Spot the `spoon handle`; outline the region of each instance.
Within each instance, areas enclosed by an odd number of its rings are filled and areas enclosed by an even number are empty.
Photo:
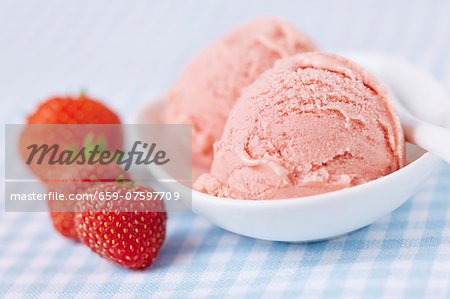
[[[405,110],[401,105],[397,105],[397,110],[401,120],[406,140],[421,147],[438,156],[450,164],[450,130],[444,128],[421,120],[415,117]]]

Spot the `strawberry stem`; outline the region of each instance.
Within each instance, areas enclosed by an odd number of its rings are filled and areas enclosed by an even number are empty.
[[[116,182],[126,186],[132,187],[135,183],[135,181],[133,180],[125,180],[123,176],[121,174],[118,179],[117,178]]]

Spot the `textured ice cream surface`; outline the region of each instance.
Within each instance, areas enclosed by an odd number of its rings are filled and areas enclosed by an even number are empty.
[[[212,161],[213,143],[219,139],[229,113],[244,87],[250,84],[263,72],[272,67],[275,61],[280,58],[301,52],[318,50],[312,41],[306,36],[289,23],[281,19],[270,17],[262,17],[253,20],[233,30],[204,48],[189,62],[167,94],[168,105],[166,121],[172,123],[190,123],[193,127],[193,162],[208,170]]]
[[[347,59],[334,55],[315,52],[297,55],[279,60],[272,69],[268,70],[246,89],[235,105],[226,123],[222,137],[214,146],[214,158],[210,173],[202,175],[195,184],[194,189],[217,196],[239,199],[278,199],[313,195],[353,186],[379,178],[397,170],[405,165],[405,143],[402,129],[391,99],[383,86],[366,70]]]

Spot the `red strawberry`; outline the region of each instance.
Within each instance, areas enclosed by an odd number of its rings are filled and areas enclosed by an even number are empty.
[[[128,173],[115,163],[103,165],[98,164],[92,165],[87,164],[79,165],[61,166],[53,170],[51,177],[60,178],[56,180],[47,181],[48,191],[52,191],[64,194],[67,199],[70,194],[79,194],[91,187],[97,185],[102,182],[113,182],[119,179],[126,181],[131,181]],[[51,219],[56,230],[66,237],[79,241],[78,235],[75,229],[74,214],[76,201],[48,201]]]
[[[71,239],[75,241],[79,241],[79,239],[77,233],[75,229],[74,217],[75,213],[71,212],[50,212],[50,215],[54,228],[60,233],[64,236]]]
[[[167,216],[164,206],[164,202],[160,198],[154,199],[155,193],[151,188],[143,186],[128,186],[118,183],[106,183],[89,189],[85,192],[93,195],[97,194],[94,200],[80,202],[77,206],[77,212],[75,217],[76,229],[81,240],[95,252],[103,257],[120,265],[133,269],[141,269],[149,266],[155,259],[165,239],[166,223]],[[150,193],[154,195],[152,200],[134,200],[135,192],[142,192],[148,198]],[[112,194],[117,194],[119,200],[101,200],[107,193]],[[131,195],[131,200],[125,200]]]
[[[120,124],[120,119],[116,114],[100,102],[89,97],[83,93],[76,97],[70,96],[59,96],[51,97],[44,102],[40,104],[35,112],[27,117],[27,124]]]
[[[108,149],[114,150],[122,147],[123,142],[122,131],[119,127],[71,126],[26,126],[19,139],[19,151],[26,162],[31,152],[26,148],[32,144],[46,144],[50,146],[57,143],[60,147],[60,151],[72,149],[74,154],[84,146],[84,142],[88,137],[91,144],[96,143],[103,137]],[[31,125],[74,124],[120,124],[120,119],[114,112],[101,103],[83,94],[76,97],[69,96],[51,97],[39,105],[34,113],[27,117],[27,124]],[[36,164],[37,156],[29,166],[32,171],[44,181],[48,182],[48,191],[56,191],[66,195],[79,193],[96,183],[86,181],[86,179],[101,181],[113,181],[120,177],[129,178],[126,172],[116,165],[84,165],[80,166],[76,164],[68,165],[48,165],[48,154],[41,165]],[[73,201],[56,202],[48,202],[53,225],[62,234],[77,241],[78,237],[74,228],[74,212]]]
[[[106,124],[121,124],[120,119],[114,112],[100,102],[93,99],[83,94],[76,97],[69,96],[59,97],[52,97],[43,102],[37,107],[36,111],[27,117],[27,124],[22,133],[19,140],[19,150],[25,162],[30,156],[31,150],[27,147],[33,144],[41,145],[46,144],[51,147],[54,144],[58,144],[60,148],[59,152],[69,149],[73,149],[75,153],[79,151],[88,137],[90,136],[90,142],[96,144],[100,142],[105,143],[105,148],[114,151],[122,148],[123,142],[123,134],[120,126],[106,126]],[[50,154],[48,154],[41,165],[36,164],[37,156],[28,166],[39,178],[48,178],[48,170],[53,167],[47,163]],[[105,124],[105,126],[88,126],[91,124]],[[50,126],[56,124],[68,126]],[[69,126],[72,124],[76,124],[76,126]],[[36,126],[40,124],[45,126]]]

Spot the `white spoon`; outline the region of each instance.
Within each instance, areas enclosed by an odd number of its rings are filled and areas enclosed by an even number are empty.
[[[395,106],[400,117],[406,140],[425,149],[429,152],[436,155],[450,164],[450,130],[419,119],[410,113],[400,104]]]
[[[186,200],[192,210],[208,219],[213,223],[227,230],[243,235],[266,240],[297,242],[312,241],[330,238],[347,233],[368,225],[399,207],[421,187],[441,160],[433,155],[412,144],[407,144],[407,158],[409,165],[389,175],[361,185],[337,191],[306,197],[271,200],[242,200],[219,198],[192,190],[192,201]],[[418,96],[428,90],[428,94],[442,94],[443,88],[432,78],[409,64],[378,55],[355,54],[347,56],[364,66],[387,82],[395,94],[411,107],[415,107],[428,116],[427,120],[439,120],[442,124],[449,120],[438,111],[450,110],[450,103],[439,97],[439,107],[435,109],[424,109],[427,105],[416,102],[424,100]],[[408,116],[402,118],[410,140],[425,147],[438,154],[442,148],[435,141],[442,137],[441,130],[430,124],[421,123]],[[136,123],[144,123],[148,112],[137,115]],[[430,127],[434,130],[433,138],[425,139],[424,135]],[[408,80],[394,80],[390,78],[408,78]],[[393,70],[395,65],[395,75],[388,73]]]

